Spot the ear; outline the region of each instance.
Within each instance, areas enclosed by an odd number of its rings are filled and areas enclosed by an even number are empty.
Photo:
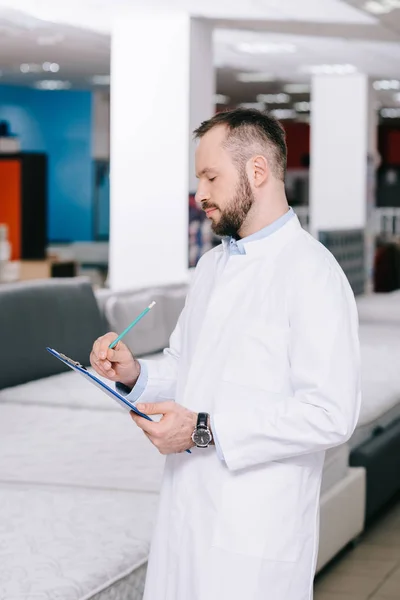
[[[249,179],[256,188],[261,187],[266,181],[268,177],[269,173],[269,167],[267,159],[263,155],[258,155],[251,158],[248,164],[248,173]]]

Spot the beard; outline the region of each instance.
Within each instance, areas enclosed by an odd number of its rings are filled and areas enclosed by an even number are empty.
[[[254,196],[250,186],[246,172],[242,172],[233,198],[227,207],[221,212],[221,216],[219,222],[213,222],[211,227],[214,233],[221,237],[229,236],[237,240],[240,239],[239,231],[240,231],[254,202]]]

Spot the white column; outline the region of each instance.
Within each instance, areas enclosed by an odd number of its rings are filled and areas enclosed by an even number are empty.
[[[92,95],[92,108],[93,115],[92,128],[92,156],[94,159],[105,160],[109,160],[110,152],[110,97],[109,92],[98,91],[94,91]]]
[[[204,121],[212,117],[215,111],[214,96],[216,87],[215,74],[215,70],[213,66],[213,56],[212,29],[209,23],[205,21],[197,19],[191,19],[191,26],[190,78],[190,124],[189,147],[189,193],[195,192],[197,188],[197,180],[195,174],[195,153],[196,145],[193,139],[193,131]]]
[[[116,19],[112,34],[111,79],[111,207],[109,284],[114,289],[126,289],[185,281],[188,279],[188,216],[190,128],[200,124],[191,120],[191,95],[206,96],[211,103],[209,84],[202,92],[201,82],[209,64],[211,71],[211,37],[201,24],[192,23],[188,13],[137,10]],[[203,104],[196,100],[193,104],[197,118],[208,118]],[[191,77],[190,68],[198,68],[198,77]]]
[[[349,75],[318,75],[313,78],[312,91],[310,180],[310,231],[317,237],[319,231],[365,229],[367,221],[367,211],[368,155],[377,151],[370,147],[376,143],[376,120],[372,105],[374,100],[371,86],[367,76],[363,74]]]

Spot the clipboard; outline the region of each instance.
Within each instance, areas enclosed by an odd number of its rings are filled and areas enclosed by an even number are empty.
[[[115,401],[123,408],[129,411],[133,411],[138,415],[150,421],[153,421],[149,416],[141,412],[125,397],[120,394],[114,389],[110,387],[97,377],[90,372],[78,362],[73,360],[65,355],[51,348],[47,347],[46,349],[50,354],[54,356],[73,370],[86,378],[87,381],[92,384],[105,393]]]

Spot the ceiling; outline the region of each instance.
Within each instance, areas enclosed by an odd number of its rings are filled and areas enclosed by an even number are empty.
[[[400,79],[400,10],[394,10],[388,14],[372,14],[364,10],[366,0],[168,0],[168,7],[189,10],[193,15],[210,19],[214,27],[215,64],[217,68],[217,92],[230,98],[230,105],[247,102],[255,102],[259,94],[282,92],[285,82],[310,82],[309,68],[316,65],[349,64],[376,79]],[[61,3],[51,0],[0,0],[0,84],[33,85],[39,80],[67,81],[72,88],[87,89],[94,87],[92,76],[109,74],[110,56],[110,32],[113,14],[140,6],[165,7],[165,0],[71,0]],[[237,73],[254,71],[267,72],[272,80],[264,83],[245,83],[237,81]],[[41,65],[46,62],[57,63],[60,67],[58,72],[21,72],[20,65],[26,63]],[[378,93],[378,99],[382,107],[400,107],[400,102],[392,90]],[[290,108],[294,102],[310,99],[308,93],[293,96],[281,108]],[[256,54],[248,51],[256,44],[269,51]]]

